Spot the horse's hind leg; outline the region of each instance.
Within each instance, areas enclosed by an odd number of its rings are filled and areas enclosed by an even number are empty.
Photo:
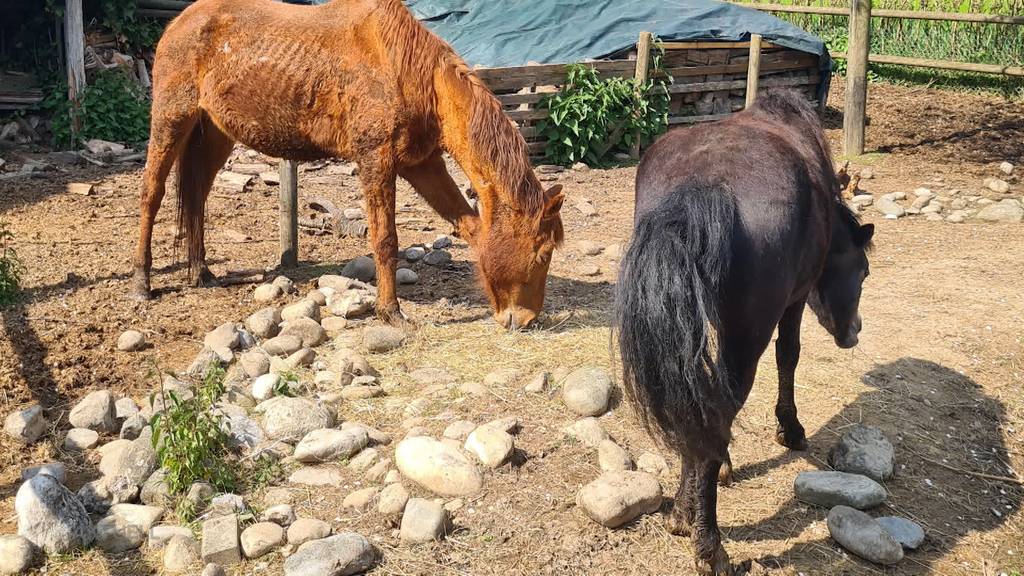
[[[776,357],[779,387],[775,412],[778,422],[776,441],[783,446],[798,450],[807,450],[805,431],[798,419],[794,395],[794,377],[800,354],[800,326],[805,304],[802,299],[785,310],[778,326],[778,338],[776,342]]]
[[[692,462],[689,462],[685,455],[681,455],[681,465],[680,482],[674,499],[673,506],[667,522],[667,529],[672,534],[683,536],[691,536],[695,515],[694,482],[694,473],[696,469]]]
[[[398,325],[407,323],[401,312],[397,297],[395,275],[397,262],[398,240],[395,218],[396,204],[396,175],[390,150],[382,148],[358,160],[359,172],[366,201],[370,240],[374,255],[378,285],[377,308],[377,316],[389,324]]]
[[[730,572],[729,558],[721,542],[721,537],[717,521],[717,483],[721,462],[712,460],[694,460],[693,497],[695,501],[694,534],[693,532],[694,545],[697,553],[696,566],[698,573],[714,576],[728,576]]]

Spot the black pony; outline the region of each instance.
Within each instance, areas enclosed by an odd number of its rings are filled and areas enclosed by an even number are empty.
[[[698,569],[704,573],[729,574],[729,558],[721,544],[716,515],[716,479],[729,476],[730,425],[751,390],[758,361],[778,327],[776,350],[779,386],[777,442],[794,449],[806,449],[805,431],[799,422],[793,396],[794,374],[800,352],[799,329],[806,302],[842,349],[856,346],[861,325],[858,309],[862,283],[868,273],[867,253],[874,230],[872,224],[862,225],[843,203],[828,145],[812,106],[796,93],[776,92],[761,96],[754,106],[723,121],[666,134],[647,151],[637,172],[635,233],[621,266],[616,299],[616,322],[623,366],[625,390],[649,430],[658,434],[682,455],[681,479],[669,525],[673,533],[694,533]]]

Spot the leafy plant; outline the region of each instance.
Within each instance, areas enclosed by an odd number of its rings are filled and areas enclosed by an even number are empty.
[[[0,306],[6,306],[10,304],[17,298],[21,277],[24,270],[22,263],[14,250],[10,245],[13,235],[8,229],[6,223],[0,221]]]
[[[100,139],[118,142],[138,143],[148,139],[150,114],[150,102],[142,89],[118,70],[103,70],[96,74],[80,96],[76,115],[79,123],[77,141],[73,141],[72,122],[72,106],[67,97],[67,84],[60,80],[54,84],[42,106],[53,114],[52,129],[57,145],[66,147],[73,146],[90,139]]]
[[[581,161],[591,165],[600,165],[617,152],[629,152],[637,137],[643,143],[647,143],[667,128],[669,96],[664,74],[655,74],[658,79],[644,82],[616,77],[601,79],[593,66],[577,64],[567,66],[567,78],[560,91],[545,98],[539,103],[539,107],[549,111],[549,115],[538,123],[538,130],[547,140],[545,155],[551,163],[569,165]],[[655,59],[653,69],[657,71],[660,67],[660,56]]]
[[[225,416],[214,406],[224,392],[225,369],[216,363],[211,363],[200,386],[192,386],[192,397],[187,398],[174,391],[160,391],[165,408],[163,412],[155,414],[150,423],[153,432],[152,441],[161,465],[167,470],[166,481],[171,493],[181,493],[189,488],[194,482],[203,480],[224,491],[231,491],[236,484],[236,475],[229,461],[229,435],[225,429]]]
[[[162,25],[156,20],[148,18],[141,18],[136,15],[137,0],[99,0],[99,7],[102,23],[117,36],[119,41],[126,45],[132,51],[155,47],[163,30]]]

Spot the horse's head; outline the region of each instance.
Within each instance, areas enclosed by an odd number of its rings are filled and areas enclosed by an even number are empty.
[[[492,304],[496,321],[508,329],[526,328],[534,321],[543,307],[548,269],[554,248],[562,242],[563,230],[559,212],[564,199],[560,185],[556,185],[544,193],[544,207],[538,214],[531,215],[503,205],[494,206],[493,210],[502,210],[504,214],[493,214],[490,219],[491,225],[481,241],[479,262],[482,284]]]
[[[839,348],[850,348],[857,345],[862,324],[858,309],[864,279],[869,275],[869,265],[867,256],[874,230],[874,224],[861,225],[845,206],[839,206],[833,225],[832,237],[825,265],[816,285],[810,294],[808,302],[821,324],[833,336]]]

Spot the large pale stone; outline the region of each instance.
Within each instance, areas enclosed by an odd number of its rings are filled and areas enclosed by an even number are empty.
[[[607,372],[603,368],[593,367],[583,367],[574,371],[567,376],[563,384],[562,394],[563,402],[571,411],[580,416],[598,416],[607,411],[613,388],[613,383]]]
[[[903,547],[885,529],[882,525],[863,512],[846,506],[836,506],[828,514],[826,523],[831,537],[846,549],[858,556],[879,564],[888,565],[896,564],[903,559]]]
[[[368,440],[365,430],[358,428],[353,428],[342,430],[323,428],[325,429],[314,430],[305,435],[297,445],[293,457],[300,462],[321,462],[349,458],[367,446]]]
[[[806,471],[798,474],[794,483],[794,490],[796,498],[802,501],[828,508],[839,505],[843,505],[861,509],[872,508],[882,503],[886,497],[885,489],[879,484],[866,476],[842,472],[826,471]]]
[[[239,535],[238,518],[234,513],[223,516],[215,517],[204,521],[202,529],[202,560],[207,563],[214,563],[224,566],[230,566],[241,562],[241,554],[239,546]]]
[[[348,532],[307,543],[300,547],[297,552],[288,557],[284,564],[285,576],[348,576],[365,572],[377,565],[379,555],[375,547],[364,537],[356,533]]]
[[[54,478],[46,474],[38,474],[22,484],[17,493],[15,500],[15,507],[18,523],[18,533],[49,554],[62,554],[76,549],[88,547],[95,538],[95,530],[84,507],[79,499]]]
[[[641,515],[657,511],[661,504],[662,498],[661,486],[654,477],[644,472],[620,471],[616,472],[606,472],[596,479],[582,488],[577,497],[577,503],[586,513],[591,518],[603,526],[614,528],[630,521]]]
[[[275,548],[284,544],[285,538],[284,529],[278,524],[271,522],[260,522],[245,529],[241,535],[241,547],[246,557],[251,559],[263,556],[270,552]]]
[[[428,437],[417,436],[404,439],[396,448],[395,457],[396,464],[403,476],[436,494],[447,496],[466,496],[474,494],[482,488],[482,477],[476,466],[458,449]]]

